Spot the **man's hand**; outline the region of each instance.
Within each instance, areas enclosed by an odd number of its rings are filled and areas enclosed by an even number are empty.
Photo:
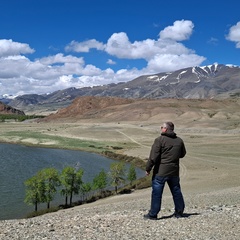
[[[146,171],[146,176],[150,175],[150,171]]]

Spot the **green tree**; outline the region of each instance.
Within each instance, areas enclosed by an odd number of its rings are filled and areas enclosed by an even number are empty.
[[[110,171],[109,173],[111,181],[112,186],[114,186],[115,190],[115,191],[117,194],[118,186],[125,182],[125,164],[122,162],[115,162],[117,163],[112,163],[110,166]]]
[[[127,178],[129,180],[131,187],[133,182],[134,181],[138,178],[137,177],[135,168],[133,164],[131,164],[128,171]]]
[[[80,190],[80,188],[83,182],[82,181],[83,171],[82,169],[76,170],[75,168],[71,167],[65,167],[62,172],[60,176],[60,179],[62,187],[61,194],[65,196],[65,204],[67,207],[68,197],[70,197],[70,205],[72,204],[72,200],[73,194],[78,194]]]
[[[107,187],[108,181],[108,177],[106,172],[102,169],[99,174],[94,177],[93,182],[93,189],[96,190],[100,189],[100,193],[102,193],[103,189]]]
[[[40,174],[44,181],[45,185],[45,193],[47,205],[48,210],[50,207],[50,202],[54,199],[54,195],[55,195],[57,191],[57,187],[60,186],[60,182],[59,175],[57,170],[53,168],[47,168],[40,171]]]
[[[92,186],[91,183],[83,183],[81,186],[81,187],[80,191],[82,195],[82,200],[88,199],[87,198],[87,194],[92,190]]]
[[[28,179],[24,182],[26,187],[26,193],[25,200],[24,200],[27,204],[34,205],[35,205],[35,211],[39,210],[38,209],[38,204],[41,203],[45,202],[46,198],[45,191],[45,183],[43,179],[40,174],[41,173],[38,173],[32,177]]]

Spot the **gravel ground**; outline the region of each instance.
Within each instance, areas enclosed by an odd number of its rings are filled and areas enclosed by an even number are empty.
[[[192,239],[203,240],[211,239],[222,240],[240,239],[240,206],[239,202],[240,196],[240,186],[219,191],[213,191],[209,193],[188,193],[184,194],[186,204],[185,217],[178,219],[171,217],[173,210],[173,205],[171,197],[168,193],[164,193],[163,197],[162,208],[157,220],[147,220],[143,219],[143,214],[147,213],[150,202],[151,189],[138,190],[130,194],[120,195],[114,196],[91,203],[69,209],[47,214],[30,219],[10,220],[0,221],[0,239],[6,240],[19,239],[34,239],[38,240],[49,239],[67,240],[80,239],[104,240],[109,239],[152,239],[181,239],[188,240]]]

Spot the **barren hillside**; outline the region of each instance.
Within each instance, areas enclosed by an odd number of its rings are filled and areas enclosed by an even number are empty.
[[[0,114],[13,114],[20,115],[24,115],[24,112],[16,109],[1,102],[0,103]]]
[[[75,122],[80,120],[87,119],[90,121],[99,121],[108,122],[136,121],[140,123],[143,122],[157,122],[167,120],[173,120],[181,125],[188,124],[199,124],[199,126],[204,126],[204,121],[213,126],[219,122],[223,123],[228,122],[227,128],[234,128],[239,127],[240,123],[239,122],[240,115],[239,111],[240,101],[239,99],[235,99],[213,100],[209,99],[205,100],[201,99],[155,99],[129,99],[109,97],[97,97],[90,96],[86,97],[78,97],[69,107],[61,109],[56,113],[48,116],[43,120],[48,122],[52,121],[69,122]]]

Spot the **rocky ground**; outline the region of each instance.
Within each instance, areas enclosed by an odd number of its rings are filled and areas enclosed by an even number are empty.
[[[168,191],[165,191],[162,206],[162,210],[158,217],[158,220],[147,220],[143,219],[143,215],[148,211],[150,200],[151,189],[138,190],[130,194],[113,196],[96,202],[48,214],[30,219],[10,220],[0,221],[0,239],[8,240],[17,239],[37,239],[35,240],[52,239],[62,240],[69,239],[94,239],[98,240],[115,239],[152,239],[181,239],[188,240],[192,239],[203,240],[210,239],[223,240],[240,239],[240,206],[239,202],[240,196],[240,187],[236,187],[225,190],[194,194],[185,193],[186,208],[184,217],[177,219],[172,217],[173,209],[172,199]]]

